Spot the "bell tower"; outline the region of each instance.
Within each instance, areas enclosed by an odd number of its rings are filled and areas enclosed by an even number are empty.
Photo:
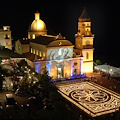
[[[76,48],[80,50],[80,52],[83,57],[83,72],[88,73],[92,73],[93,71],[93,50],[94,52],[93,43],[94,36],[91,32],[91,20],[87,13],[85,6],[84,8],[81,15],[78,20],[79,20],[78,23],[78,31],[76,35],[75,34],[76,44]]]

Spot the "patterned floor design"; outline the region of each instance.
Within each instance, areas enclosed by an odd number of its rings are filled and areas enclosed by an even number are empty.
[[[65,84],[57,85],[58,88],[60,93],[67,99],[74,104],[87,113],[93,117],[99,116],[105,114],[115,112],[117,110],[119,110],[120,104],[120,95],[105,88],[94,83],[88,82],[79,82],[77,83]]]

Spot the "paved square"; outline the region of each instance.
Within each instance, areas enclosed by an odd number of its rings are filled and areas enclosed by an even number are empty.
[[[63,84],[57,86],[59,90],[60,93],[67,99],[74,104],[87,113],[93,117],[99,116],[105,114],[115,112],[117,110],[119,110],[120,104],[120,95],[105,88],[94,83],[88,82],[78,82],[80,83]]]

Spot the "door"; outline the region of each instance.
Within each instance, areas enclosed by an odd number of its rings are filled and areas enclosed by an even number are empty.
[[[61,67],[60,66],[57,70],[58,79],[63,78],[63,68]]]

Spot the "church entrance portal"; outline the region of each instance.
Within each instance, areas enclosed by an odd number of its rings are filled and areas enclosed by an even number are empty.
[[[58,79],[64,78],[63,77],[63,68],[62,67],[58,67],[57,69],[57,73]]]

